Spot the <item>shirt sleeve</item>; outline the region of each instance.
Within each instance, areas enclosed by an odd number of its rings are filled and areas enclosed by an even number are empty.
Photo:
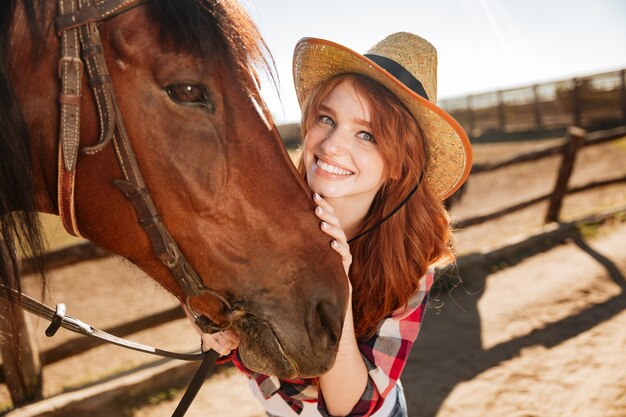
[[[411,349],[418,335],[428,299],[428,295],[433,282],[434,270],[430,268],[421,280],[419,289],[409,300],[406,306],[396,310],[381,322],[375,334],[369,339],[359,343],[359,349],[368,370],[368,381],[363,394],[349,415],[353,417],[364,417],[369,416],[380,408],[388,395],[394,387],[404,368]],[[323,416],[330,416],[327,411],[323,396],[320,389],[318,401],[318,409]]]

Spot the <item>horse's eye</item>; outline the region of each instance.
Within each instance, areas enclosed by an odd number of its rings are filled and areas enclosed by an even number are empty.
[[[191,84],[177,84],[175,85],[170,85],[165,89],[172,100],[179,104],[189,106],[200,106],[204,107],[213,113],[215,111],[214,106],[208,97],[205,89],[201,85]]]

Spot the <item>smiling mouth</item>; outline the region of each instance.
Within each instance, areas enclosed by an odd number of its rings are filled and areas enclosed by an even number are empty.
[[[316,165],[322,170],[331,174],[337,175],[344,176],[354,175],[354,172],[350,171],[328,163],[323,161],[318,157],[316,160]]]

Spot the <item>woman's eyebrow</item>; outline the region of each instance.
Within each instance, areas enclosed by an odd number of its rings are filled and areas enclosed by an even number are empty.
[[[371,123],[369,120],[365,120],[361,118],[356,117],[351,120],[355,123],[363,127],[371,128]],[[335,115],[335,111],[331,108],[321,103],[318,107],[318,111],[325,113],[327,113],[334,116]]]
[[[353,117],[353,122],[363,127],[370,128],[371,128],[371,123],[370,121],[355,117],[354,119]]]
[[[334,110],[323,104],[320,104],[318,107],[318,111],[323,111],[321,112],[329,113],[334,115],[335,114]]]

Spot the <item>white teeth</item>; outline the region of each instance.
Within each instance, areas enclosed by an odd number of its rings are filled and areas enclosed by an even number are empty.
[[[345,175],[345,176],[353,174],[351,171],[344,170],[336,166],[328,164],[318,159],[317,162],[317,166],[321,168],[323,170],[330,173],[337,175]]]

